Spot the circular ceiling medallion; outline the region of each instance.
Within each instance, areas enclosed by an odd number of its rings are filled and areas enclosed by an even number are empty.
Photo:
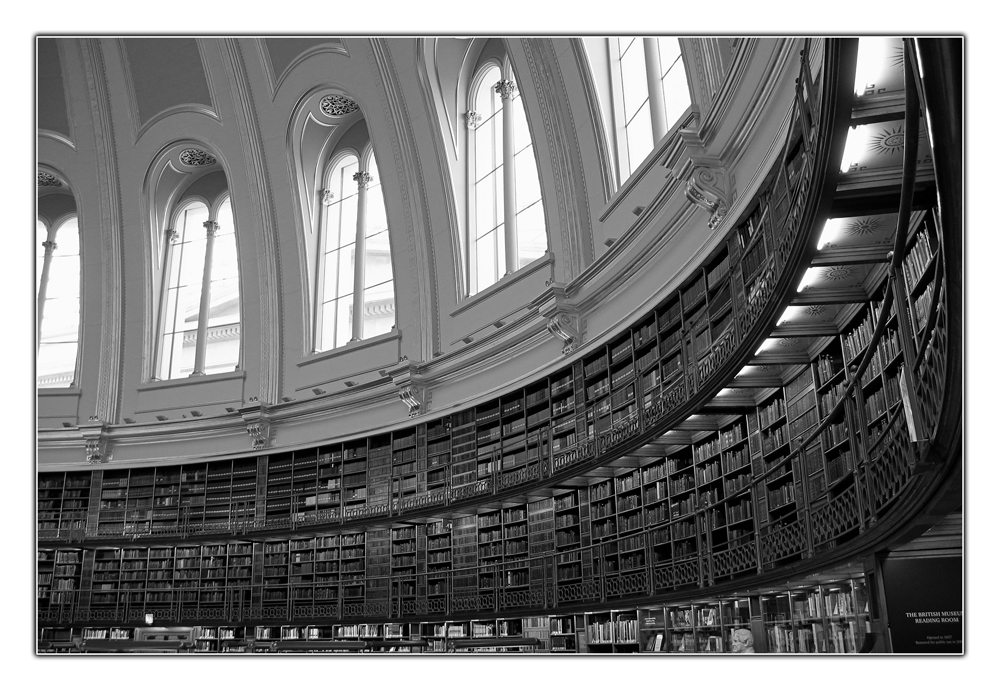
[[[179,156],[179,159],[182,164],[193,167],[214,165],[216,162],[216,158],[203,150],[191,148],[182,151]]]
[[[52,174],[38,170],[37,175],[37,187],[62,187],[62,182]]]
[[[897,128],[885,130],[875,135],[869,146],[869,150],[874,152],[878,155],[888,155],[902,153],[904,142],[904,136],[902,126]]]
[[[852,268],[840,266],[842,267],[830,267],[825,273],[825,279],[833,281],[839,281],[846,280],[852,276],[853,272]]]
[[[322,98],[319,104],[320,108],[325,115],[332,117],[344,116],[356,111],[360,108],[356,102],[342,95],[336,94],[331,94]]]
[[[814,317],[819,316],[823,314],[827,311],[826,307],[819,305],[809,305],[804,310],[806,315]]]
[[[858,219],[849,224],[846,230],[849,235],[860,236],[873,234],[879,231],[883,228],[883,222],[879,219],[875,217],[867,217]]]

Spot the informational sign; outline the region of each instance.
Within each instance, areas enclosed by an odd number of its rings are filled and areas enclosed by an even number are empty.
[[[883,564],[882,569],[892,649],[894,653],[909,653],[932,654],[963,652],[963,596],[962,561],[960,557],[935,557],[931,558],[888,559]]]

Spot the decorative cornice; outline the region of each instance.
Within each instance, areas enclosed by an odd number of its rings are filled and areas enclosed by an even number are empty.
[[[268,407],[260,402],[258,398],[251,398],[251,403],[239,409],[239,413],[246,425],[246,429],[251,439],[251,446],[253,450],[258,451],[269,447],[271,439],[271,422]]]
[[[546,327],[550,333],[563,341],[562,353],[567,356],[578,349],[583,342],[585,333],[585,319],[581,317],[578,307],[570,303],[566,297],[564,284],[550,284],[540,296],[532,301],[531,306],[541,316],[546,320]]]
[[[730,196],[727,192],[727,175],[724,168],[714,168],[698,167],[687,183],[685,189],[685,195],[688,200],[709,212],[711,216],[708,224],[709,228],[714,230],[728,213],[730,206]]]
[[[419,363],[414,363],[403,357],[398,364],[385,369],[385,374],[391,378],[393,383],[397,388],[400,400],[406,404],[409,410],[408,416],[412,418],[427,412],[431,398],[431,392],[418,372]]]
[[[110,462],[109,443],[106,437],[107,425],[95,415],[90,417],[89,421],[80,425],[80,431],[85,444],[87,463],[92,465]]]

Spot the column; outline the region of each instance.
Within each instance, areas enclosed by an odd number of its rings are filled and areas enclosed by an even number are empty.
[[[362,340],[363,336],[365,274],[365,238],[367,211],[367,186],[371,179],[370,173],[363,171],[359,171],[351,177],[358,183],[358,195],[354,271],[354,286],[351,342]]]
[[[210,220],[203,223],[206,230],[206,240],[205,255],[196,343],[194,370],[190,376],[204,376],[205,359],[207,344],[207,326],[209,317],[212,262],[215,235],[220,225],[214,220]]]
[[[659,57],[657,38],[643,38],[643,44],[646,76],[650,107],[650,115],[654,147],[667,134],[666,117],[661,79],[662,73]]]
[[[50,229],[47,236],[47,240],[42,243],[44,251],[42,270],[39,284],[37,300],[36,343],[36,356],[41,342],[41,330],[43,319],[44,308],[47,295],[47,287],[51,266],[52,256],[57,247],[55,240],[55,233]]]
[[[494,87],[495,92],[501,95],[503,127],[503,172],[505,268],[505,276],[517,270],[516,200],[515,188],[514,145],[514,122],[512,98],[517,87],[512,80],[502,79]]]

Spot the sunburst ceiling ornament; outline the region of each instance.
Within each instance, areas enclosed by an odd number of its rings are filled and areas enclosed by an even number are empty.
[[[904,141],[903,126],[896,127],[898,128],[885,129],[874,136],[867,149],[876,153],[876,155],[890,155],[903,152]]]
[[[789,349],[798,347],[802,339],[796,338],[784,338],[779,341],[778,347],[782,348]]]
[[[825,273],[825,279],[833,281],[840,281],[849,279],[853,274],[853,268],[841,266],[839,267],[830,267]]]
[[[805,307],[805,314],[809,316],[814,317],[820,316],[826,313],[827,309],[825,306],[817,305],[810,305]]]
[[[190,148],[182,151],[179,156],[179,159],[182,164],[193,167],[214,165],[216,162],[216,158],[205,151],[198,149]]]
[[[883,222],[878,217],[868,217],[855,220],[847,226],[846,231],[849,235],[858,236],[870,235],[882,230],[884,226]]]
[[[322,112],[326,115],[332,117],[337,117],[347,115],[358,110],[359,106],[356,102],[342,95],[336,94],[331,94],[322,98],[319,105]]]
[[[37,171],[37,187],[62,187],[62,182],[52,174],[42,171]]]

